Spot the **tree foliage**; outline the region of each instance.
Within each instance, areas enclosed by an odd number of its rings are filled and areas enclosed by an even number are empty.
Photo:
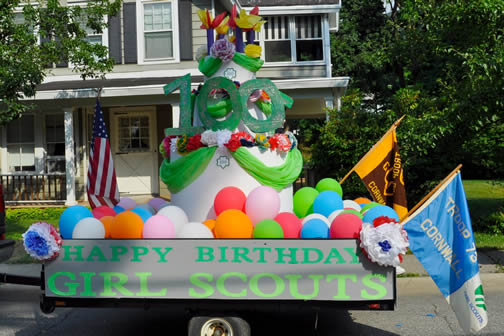
[[[398,139],[404,164],[407,193],[413,201],[430,189],[433,183],[444,177],[459,163],[465,164],[464,176],[474,178],[502,178],[504,174],[504,131],[502,121],[504,117],[504,0],[475,0],[406,0],[388,1],[386,11],[382,0],[355,0],[342,6],[340,31],[331,37],[333,76],[351,76],[351,84],[341,112],[334,111],[330,122],[324,127],[320,141],[312,143],[321,156],[314,155],[315,164],[340,179],[401,115],[407,115],[397,130]],[[328,161],[322,153],[331,153],[331,165],[323,163]]]
[[[74,71],[80,74],[83,79],[104,77],[106,73],[112,70],[114,63],[108,56],[107,46],[92,43],[85,38],[90,32],[101,34],[108,23],[105,19],[114,15],[120,9],[121,0],[94,0],[88,1],[86,7],[62,5],[59,0],[45,0],[37,1],[35,5],[28,1],[11,0],[2,2],[0,6],[0,99],[2,103],[0,115],[0,123],[5,123],[20,116],[24,112],[31,107],[21,101],[23,97],[33,97],[36,92],[37,86],[42,83],[46,75],[50,72],[52,65],[64,62],[71,64]]]

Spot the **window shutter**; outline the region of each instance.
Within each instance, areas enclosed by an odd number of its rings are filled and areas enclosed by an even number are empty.
[[[137,52],[137,40],[136,17],[136,3],[124,3],[124,58],[126,64],[136,64],[138,59]]]
[[[114,59],[116,64],[121,64],[121,47],[120,24],[120,17],[117,15],[109,18],[108,36],[109,46],[109,53],[110,57]]]
[[[180,0],[179,3],[178,13],[179,17],[179,42],[180,56],[181,60],[193,60],[193,55],[192,32],[192,4],[190,0]]]

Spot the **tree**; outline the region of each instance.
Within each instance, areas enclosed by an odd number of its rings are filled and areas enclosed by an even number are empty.
[[[30,109],[29,105],[22,102],[22,97],[33,97],[36,92],[37,86],[42,83],[53,64],[67,62],[72,65],[74,71],[80,73],[82,79],[95,78],[103,78],[107,72],[112,70],[114,62],[108,55],[107,47],[85,40],[89,32],[102,33],[108,22],[104,19],[114,15],[119,9],[121,5],[121,0],[90,0],[84,8],[77,6],[63,6],[59,0],[39,0],[36,5],[18,0],[2,1],[0,7],[0,99],[2,103],[0,117],[1,124],[20,117],[22,113]],[[22,12],[15,12],[22,6]]]

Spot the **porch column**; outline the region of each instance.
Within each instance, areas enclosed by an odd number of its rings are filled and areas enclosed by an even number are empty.
[[[325,97],[325,101],[326,115],[326,121],[329,121],[329,110],[335,109],[334,108],[334,99],[331,95],[331,97]]]
[[[75,191],[75,160],[74,143],[73,120],[73,108],[64,108],[64,120],[65,142],[65,150],[66,172],[66,200],[65,205],[69,206],[77,204],[76,200]]]
[[[180,125],[180,106],[178,102],[176,103],[171,103],[172,109],[172,128],[178,128]],[[164,137],[164,134],[163,135]]]

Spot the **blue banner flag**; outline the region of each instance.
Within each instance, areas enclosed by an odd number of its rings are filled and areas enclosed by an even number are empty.
[[[479,272],[477,253],[465,193],[459,171],[440,186],[438,190],[415,212],[403,222],[404,228],[408,233],[410,248],[414,254],[423,265],[453,309],[461,326],[466,333],[480,331],[487,323],[487,314]]]

